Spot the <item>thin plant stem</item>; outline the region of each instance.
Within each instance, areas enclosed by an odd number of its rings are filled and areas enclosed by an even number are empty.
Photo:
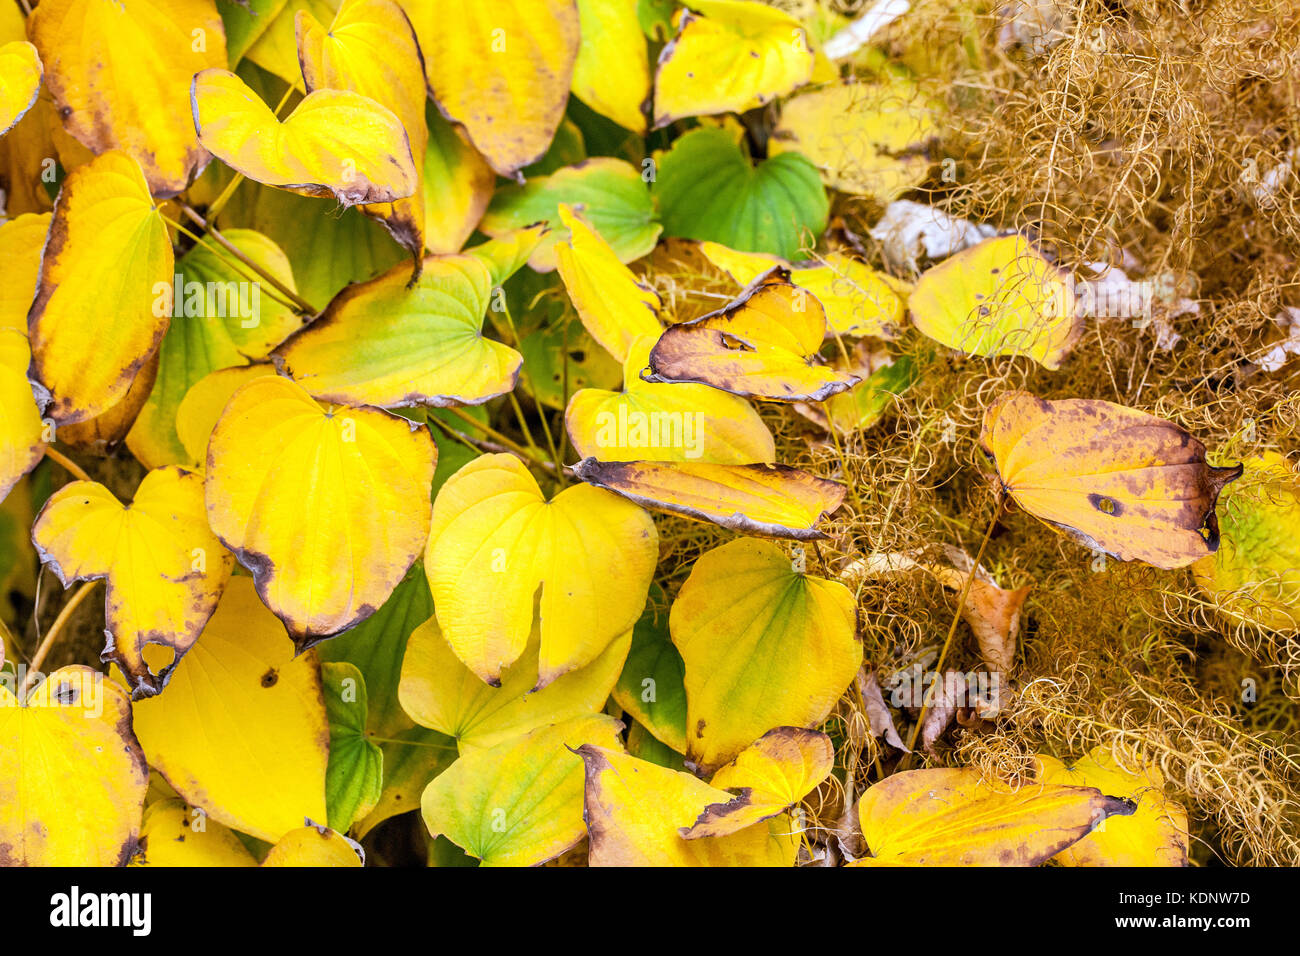
[[[64,606],[41,641],[31,661],[23,690],[23,696],[30,690],[49,652],[65,628],[77,608],[90,594],[98,583],[97,579],[84,582]]]
[[[76,478],[83,481],[88,481],[92,480],[86,471],[64,454],[51,447],[46,446],[45,456],[58,464]]]

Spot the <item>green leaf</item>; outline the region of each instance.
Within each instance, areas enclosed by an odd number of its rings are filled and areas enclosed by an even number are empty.
[[[816,168],[803,156],[791,151],[752,165],[730,133],[720,128],[701,128],[683,135],[659,161],[653,192],[666,236],[715,241],[740,251],[769,253],[788,259],[801,258],[799,250],[814,243],[826,227],[830,204]]]
[[[646,610],[634,628],[630,652],[612,696],[619,705],[670,751],[684,752],[686,748],[686,693],[684,685],[685,668],[681,655],[671,640],[666,596],[657,584],[651,590]]]
[[[326,798],[329,827],[345,834],[354,821],[370,812],[381,798],[383,777],[383,753],[366,735],[367,697],[365,680],[360,670],[350,663],[323,663],[321,667],[322,687],[330,729],[330,750],[326,781]]]
[[[285,0],[221,0],[215,1],[225,29],[229,64],[232,70],[237,66],[253,43],[264,33],[286,4]]]
[[[622,367],[589,334],[571,311],[566,317],[535,331],[523,333],[519,349],[524,359],[524,373],[521,382],[539,402],[552,408],[564,409],[573,393],[585,388],[616,390],[622,383]]]
[[[449,767],[457,757],[457,744],[450,737],[423,727],[414,727],[382,741],[384,779],[382,794],[373,810],[354,825],[355,836],[360,839],[388,818],[419,808],[421,794],[430,782]]]
[[[493,237],[541,221],[547,221],[551,228],[528,262],[536,271],[552,271],[555,267],[554,243],[570,235],[559,221],[558,206],[562,203],[582,208],[582,215],[612,247],[622,263],[630,262],[650,252],[657,242],[662,226],[654,219],[654,209],[649,190],[639,171],[629,163],[608,157],[598,157],[560,169],[552,175],[534,178],[524,185],[511,185],[498,190],[480,225],[482,232]]]

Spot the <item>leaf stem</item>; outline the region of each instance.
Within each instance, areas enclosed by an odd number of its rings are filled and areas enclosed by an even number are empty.
[[[45,450],[45,456],[58,464],[77,479],[84,481],[92,481],[88,473],[75,462],[65,455],[48,445]]]
[[[445,410],[525,460],[538,465],[548,470],[552,470],[553,464],[489,426],[478,421],[457,406],[448,406]]]
[[[98,583],[98,578],[83,583],[62,608],[50,628],[41,641],[31,661],[20,700],[31,689],[49,652],[71,618],[76,609],[90,594]]]

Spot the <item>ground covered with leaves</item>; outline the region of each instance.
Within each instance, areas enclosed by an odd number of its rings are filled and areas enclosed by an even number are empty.
[[[1300,15],[1286,0],[474,0],[0,0],[0,651],[0,863],[24,865],[1295,865],[1300,862],[1299,451]]]

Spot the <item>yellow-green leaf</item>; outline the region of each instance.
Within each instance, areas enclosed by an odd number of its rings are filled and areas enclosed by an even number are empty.
[[[500,687],[489,686],[462,664],[444,638],[435,618],[412,631],[403,661],[398,696],[404,710],[416,722],[454,738],[462,752],[494,746],[549,724],[596,712],[604,705],[628,654],[630,632],[614,639],[591,663],[562,675],[536,692],[540,635],[535,627],[523,654],[502,673]]]
[[[107,151],[71,173],[62,187],[42,256],[40,274],[29,315],[29,332],[33,357],[33,380],[45,415],[59,424],[74,423],[99,415],[123,399],[135,375],[157,349],[170,321],[174,258],[170,241],[138,163],[123,151]]]
[[[423,199],[425,222],[425,249],[432,254],[449,254],[461,251],[485,212],[495,190],[496,174],[461,131],[443,118],[433,103],[426,105],[427,143],[422,161]]]
[[[261,605],[250,578],[237,576],[230,579],[219,606],[198,641],[178,665],[164,694],[134,703],[134,726],[150,762],[182,797],[217,821],[271,843],[302,824],[304,819],[326,820],[325,784],[329,749],[329,729],[315,654],[296,655],[279,622]]]
[[[44,0],[30,17],[29,32],[46,66],[46,81],[67,132],[95,154],[121,148],[139,162],[150,191],[158,197],[173,196],[185,189],[210,158],[199,142],[191,118],[188,85],[195,72],[226,65],[225,32],[212,0]]]
[[[108,867],[124,864],[133,851],[148,783],[148,768],[132,728],[129,700],[121,689],[87,666],[68,666],[51,673],[21,704],[8,682],[0,682],[0,866]]]
[[[536,616],[540,619],[539,688],[595,659],[614,639],[629,631],[640,615],[658,556],[657,533],[649,514],[609,493],[582,484],[565,489],[548,502],[526,467],[511,454],[478,457],[451,477],[437,495],[425,561],[438,622],[449,645],[468,668],[489,684],[500,685],[502,672],[523,655],[534,620],[535,594],[541,589]]]
[[[348,286],[315,321],[275,351],[278,366],[319,400],[386,407],[476,405],[514,389],[523,358],[513,349],[482,336],[482,324],[493,294],[492,278],[486,266],[474,256],[427,256],[421,275],[412,286],[409,268],[403,262],[372,282]]]
[[[804,573],[775,543],[752,539],[738,539],[706,553],[695,564],[670,611],[670,630],[685,663],[688,756],[702,766],[713,769],[733,759],[761,736],[776,727],[814,727],[822,721],[851,682],[862,662],[862,648],[856,637],[856,610],[853,595],[844,585]]]
[[[210,69],[194,75],[191,92],[194,120],[202,145],[233,169],[256,181],[308,196],[332,197],[345,206],[369,203],[389,203],[416,193],[418,177],[408,136],[400,120],[392,111],[369,98],[353,91],[321,89],[307,95],[283,121],[235,74],[223,69]]]
[[[214,531],[253,574],[260,597],[282,619],[300,651],[372,615],[401,581],[425,544],[430,514],[430,490],[437,452],[428,430],[376,408],[322,407],[288,378],[259,377],[240,388],[227,405],[209,439],[206,493],[208,516]],[[373,520],[376,513],[387,516],[383,522]]]
[[[609,749],[619,747],[620,722],[605,714],[594,714],[546,726],[488,749],[465,754],[429,784],[421,800],[422,817],[432,836],[444,835],[488,866],[533,866],[555,857],[577,844],[586,835],[583,817],[584,762],[572,751],[587,744]]]
[[[692,462],[627,461],[604,462],[588,457],[575,465],[574,474],[581,480],[616,493],[641,506],[715,524],[749,534],[809,541],[827,537],[816,525],[840,507],[846,488],[838,483],[789,466],[760,464],[734,465]]]

